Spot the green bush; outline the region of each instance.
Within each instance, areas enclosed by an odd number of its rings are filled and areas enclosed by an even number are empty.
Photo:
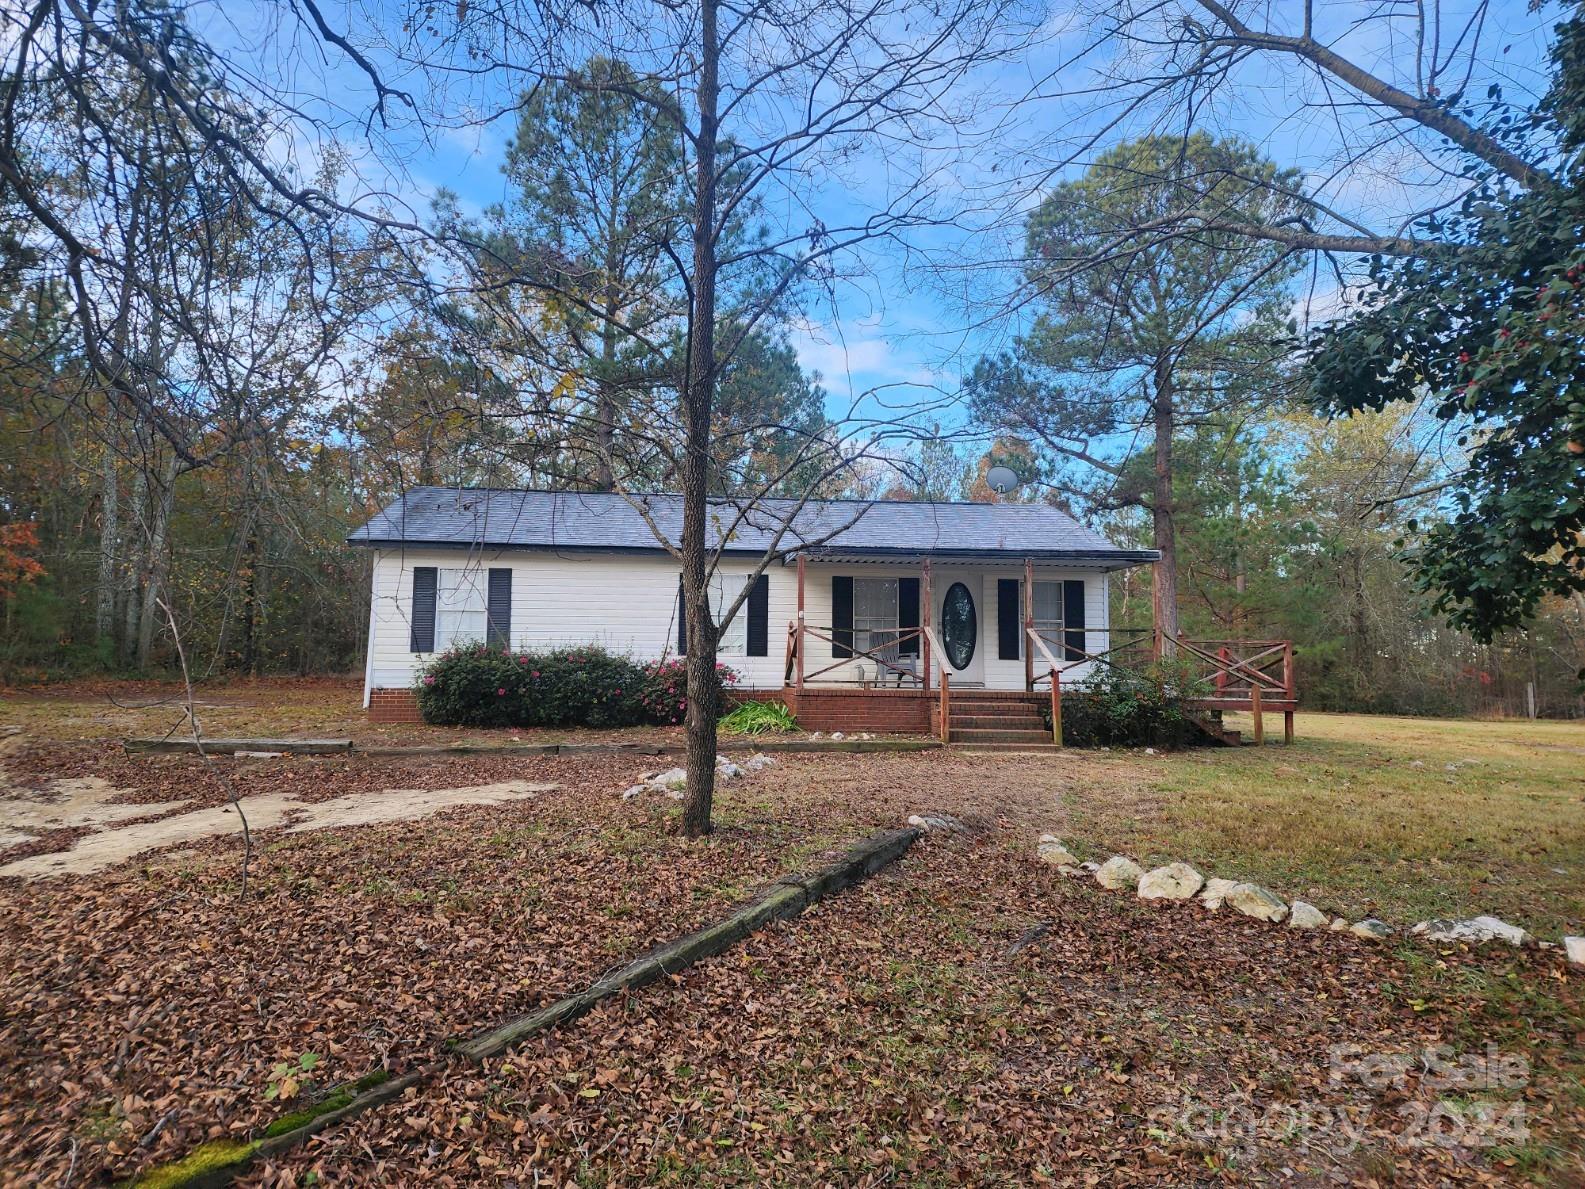
[[[443,652],[419,673],[416,690],[423,720],[436,725],[475,727],[617,727],[681,722],[686,712],[686,682],[682,660],[642,664],[591,645],[532,652],[516,652],[474,643]],[[723,685],[735,684],[738,675],[722,664],[716,670]]]
[[[1122,746],[1176,748],[1204,743],[1204,734],[1192,723],[1189,699],[1206,695],[1203,683],[1195,681],[1184,667],[1163,660],[1137,672],[1104,665],[1076,690],[1063,694],[1063,738],[1065,745],[1080,747]],[[1050,726],[1049,705],[1043,711]]]
[[[775,731],[792,731],[797,729],[797,723],[792,713],[784,703],[777,701],[764,702],[744,702],[720,720],[719,727],[726,733],[740,735],[757,735]]]

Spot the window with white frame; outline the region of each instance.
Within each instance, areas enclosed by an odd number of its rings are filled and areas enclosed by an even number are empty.
[[[1062,658],[1063,634],[1063,583],[1059,581],[1048,581],[1036,580],[1033,584],[1033,627],[1054,657]],[[1028,643],[1025,633],[1021,629],[1019,636],[1021,658]],[[1020,618],[1025,613],[1020,605]]]
[[[853,629],[855,654],[870,653],[894,661],[898,653],[899,617],[899,580],[895,578],[854,578],[853,583]]]
[[[437,576],[435,634],[434,648],[438,652],[462,644],[485,641],[488,603],[486,570],[481,567],[439,568]]]
[[[712,616],[719,625],[720,618],[737,598],[749,579],[744,575],[724,575],[718,572],[711,579],[711,598]],[[721,630],[717,650],[718,654],[742,656],[747,654],[747,634],[748,606],[746,598],[730,623]]]

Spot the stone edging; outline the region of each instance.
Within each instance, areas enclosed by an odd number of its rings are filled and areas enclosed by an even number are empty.
[[[1193,901],[1214,912],[1226,906],[1245,916],[1298,929],[1324,929],[1379,943],[1395,936],[1396,929],[1373,916],[1351,923],[1345,917],[1330,915],[1297,898],[1290,904],[1272,891],[1254,882],[1204,876],[1187,862],[1174,861],[1146,871],[1126,855],[1114,855],[1103,863],[1079,862],[1058,836],[1042,833],[1037,843],[1036,856],[1069,877],[1092,878],[1104,889],[1118,891],[1133,888],[1140,900]],[[1424,920],[1407,931],[1432,942],[1477,944],[1494,941],[1549,950],[1558,949],[1558,944],[1536,938],[1527,931],[1490,915],[1460,920]],[[1585,938],[1568,936],[1561,941],[1568,962],[1585,967]]]
[[[630,754],[635,755],[684,754],[686,744],[592,743],[382,745],[359,746],[349,739],[299,740],[218,738],[203,741],[205,754],[253,756],[300,755],[356,755],[386,757],[456,755],[485,756]],[[939,749],[945,745],[935,739],[762,740],[724,741],[717,746],[720,752],[841,753],[913,752]],[[198,746],[189,738],[129,738],[122,741],[127,753],[197,754]]]
[[[256,1131],[259,1138],[245,1140],[225,1139],[203,1144],[181,1159],[141,1171],[122,1183],[127,1189],[205,1189],[225,1185],[257,1159],[284,1152],[326,1128],[386,1102],[440,1074],[455,1058],[480,1063],[540,1033],[574,1021],[607,998],[640,988],[723,951],[774,920],[794,918],[826,896],[856,884],[900,858],[925,831],[910,827],[877,833],[850,847],[840,858],[810,872],[784,876],[717,923],[661,945],[581,990],[541,1009],[448,1044],[447,1055],[395,1079],[381,1080],[378,1073],[353,1084],[350,1097],[344,1090],[313,1106],[284,1114]]]

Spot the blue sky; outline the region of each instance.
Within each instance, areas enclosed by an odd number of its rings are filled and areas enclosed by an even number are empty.
[[[939,194],[943,206],[970,206],[958,228],[934,231],[926,245],[938,267],[926,267],[894,246],[868,251],[864,275],[816,298],[790,336],[805,367],[822,374],[832,414],[844,413],[853,397],[870,394],[866,408],[939,404],[980,353],[1006,345],[1022,327],[1019,315],[985,319],[986,310],[1015,283],[1015,274],[995,265],[1016,251],[1019,219],[1038,194],[1038,183],[1073,175],[1087,157],[1078,147],[1115,117],[1093,91],[1099,70],[1117,67],[1115,45],[1093,45],[1096,21],[1080,7],[1059,4],[1046,11],[1035,50],[974,79],[1002,123],[996,151],[960,165]],[[425,78],[379,57],[391,82],[412,88],[427,109],[447,112],[423,131],[399,126],[382,136],[366,137],[358,120],[367,111],[367,87],[348,62],[303,55],[304,37],[248,21],[260,11],[227,5],[206,15],[260,78],[289,76],[307,111],[322,114],[355,158],[359,177],[385,200],[422,212],[430,196],[444,187],[473,212],[507,196],[501,168],[511,120],[473,118],[503,108],[512,83],[493,78],[469,93],[436,94]],[[1257,60],[1246,65],[1201,113],[1198,126],[1251,139],[1281,165],[1299,167],[1337,209],[1379,229],[1396,230],[1395,221],[1447,191],[1424,157],[1432,138],[1376,151],[1360,166],[1334,174],[1346,145],[1370,134],[1374,112],[1322,110],[1314,105],[1320,94],[1289,61]],[[1510,99],[1522,99],[1545,86],[1545,54],[1557,6],[1531,13],[1526,0],[1507,0],[1489,7],[1469,93],[1483,96],[1487,82],[1500,82]],[[1317,35],[1357,63],[1412,89],[1415,46],[1398,26],[1354,23],[1377,5],[1337,0],[1317,5]],[[823,179],[787,207],[788,218],[803,218],[802,204],[833,226],[871,206],[895,162],[875,151]],[[373,1],[341,9],[342,26],[367,43],[387,34],[401,7]],[[1337,308],[1338,284],[1322,270],[1295,297],[1297,314],[1328,317]],[[1111,126],[1098,147],[1160,127],[1155,111],[1142,111]],[[1452,30],[1470,5],[1444,6],[1445,29]],[[1051,166],[1077,152],[1079,160],[1062,173]]]

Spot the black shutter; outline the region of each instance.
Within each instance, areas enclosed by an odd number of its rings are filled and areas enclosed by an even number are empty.
[[[898,586],[898,624],[901,634],[920,626],[920,580],[916,577],[901,577]],[[920,637],[916,634],[900,640],[899,655],[920,655]]]
[[[510,648],[511,632],[512,570],[508,568],[489,568],[488,573],[486,627],[486,643],[492,647]]]
[[[1065,580],[1063,586],[1064,639],[1067,660],[1081,660],[1086,644],[1085,619],[1085,582],[1081,580]]]
[[[436,567],[414,567],[413,574],[410,645],[410,650],[415,653],[429,653],[434,651],[435,635],[437,583],[438,573]]]
[[[683,581],[683,576],[679,573],[676,609],[676,648],[678,655],[685,657],[687,650],[686,604]]]
[[[1015,578],[1000,578],[997,583],[998,658],[1002,660],[1018,660],[1021,655],[1020,647],[1022,628],[1020,609],[1021,581]]]
[[[747,615],[746,632],[747,656],[768,656],[768,574],[762,573],[756,577],[750,589],[745,608]]]
[[[845,576],[832,576],[832,656],[838,658],[852,657],[853,641],[853,578]]]

